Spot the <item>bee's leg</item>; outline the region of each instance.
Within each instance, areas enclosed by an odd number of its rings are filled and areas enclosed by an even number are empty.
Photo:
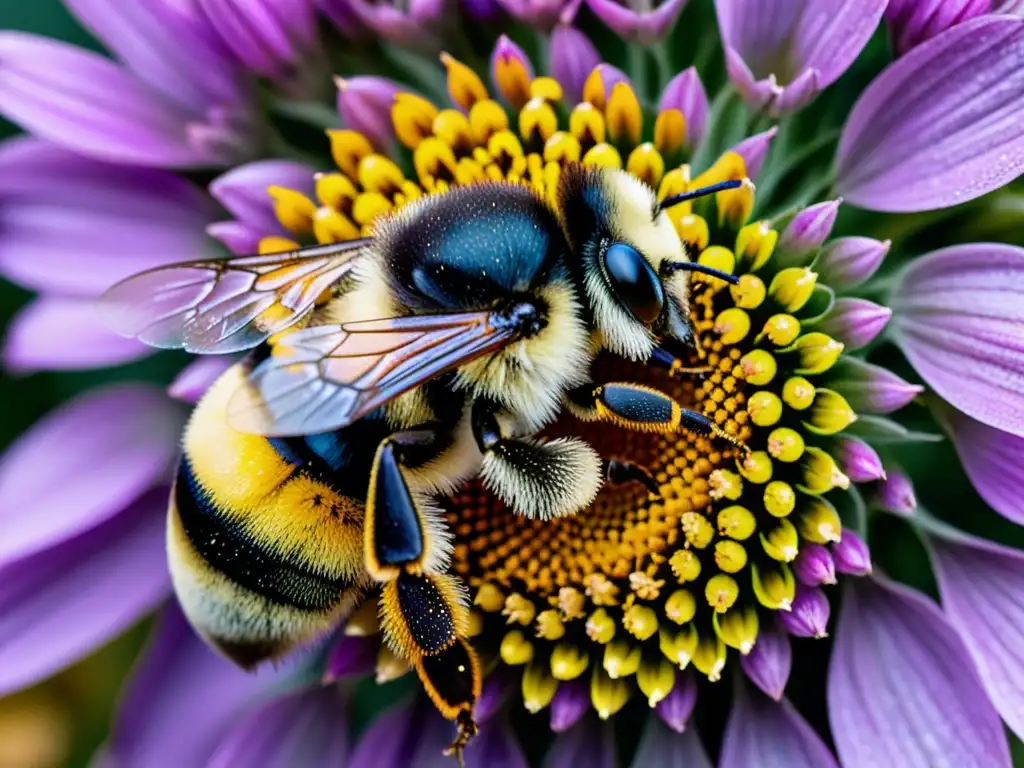
[[[550,440],[504,436],[492,408],[481,400],[476,402],[473,412],[473,431],[479,447],[484,456],[480,473],[486,487],[500,498],[518,514],[546,519],[573,514],[587,506],[594,498],[603,480],[601,459],[590,445],[578,439],[566,438]]]
[[[457,754],[477,729],[472,712],[482,684],[480,665],[466,638],[468,631],[468,614],[460,584],[454,577],[442,572],[447,564],[449,537],[426,500],[416,498],[409,487],[402,461],[409,451],[422,449],[434,437],[429,433],[399,433],[383,441],[377,449],[371,473],[364,523],[364,557],[370,576],[383,584],[380,602],[381,624],[385,639],[396,655],[408,660],[416,671],[428,695],[443,716],[458,723],[459,734],[452,748]]]
[[[678,378],[689,376],[700,376],[711,372],[711,366],[698,366],[694,367],[686,366],[683,360],[664,347],[660,346],[654,348],[648,362],[666,369],[671,377]]]
[[[742,450],[747,449],[740,441],[727,433],[705,415],[683,407],[667,395],[655,389],[636,384],[614,382],[600,385],[586,385],[571,391],[567,396],[567,406],[580,419],[594,421],[604,421],[626,429],[649,432],[666,433],[686,429],[698,434],[717,437],[734,445]]]
[[[655,479],[647,469],[640,465],[633,462],[614,459],[603,460],[604,478],[611,485],[620,485],[632,482],[639,482],[645,486],[649,492],[657,496],[661,495],[660,489]]]

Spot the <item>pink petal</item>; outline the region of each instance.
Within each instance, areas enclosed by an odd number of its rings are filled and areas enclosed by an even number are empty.
[[[940,413],[940,417],[947,426],[962,463],[974,487],[986,502],[999,513],[1017,523],[1024,526],[1024,438],[986,425],[948,407]]]
[[[214,244],[203,231],[216,214],[216,205],[196,187],[168,171],[111,165],[83,157],[48,142],[30,137],[23,137],[0,144],[0,206],[5,214],[0,240],[0,274],[27,287],[65,295],[94,296],[126,276],[164,263],[208,257]]]
[[[849,202],[878,211],[909,212],[942,208],[965,202],[1002,186],[1024,172],[1024,19],[986,15],[954,27],[911,51],[882,72],[861,96],[848,118],[837,152],[837,189]]]
[[[999,244],[969,244],[946,248],[916,259],[904,273],[889,302],[895,312],[889,329],[921,377],[942,397],[964,413],[990,426],[1024,436],[1024,300],[1024,248]]]
[[[238,766],[260,766],[264,768],[296,768],[300,766],[341,766],[346,764],[349,750],[347,719],[349,715],[344,697],[336,687],[306,689],[274,700],[234,724],[207,764],[207,768],[234,768]]]
[[[241,716],[257,707],[274,692],[279,692],[291,668],[278,671],[263,668],[255,673],[244,672],[208,648],[194,633],[173,601],[164,611],[153,639],[134,672],[122,699],[107,749],[110,764],[119,768],[142,768],[170,766],[204,766],[229,729]]]
[[[661,722],[658,718],[648,717],[646,726],[638,748],[631,764],[632,768],[668,768],[674,766],[689,768],[712,768],[712,764],[705,751],[695,728],[689,728],[680,735]]]
[[[1003,719],[1018,736],[1024,734],[1024,605],[1018,597],[1024,593],[1024,552],[964,535],[936,538],[931,539],[931,549],[946,614],[966,645],[991,700]]]
[[[838,764],[826,745],[789,702],[785,699],[777,703],[760,692],[747,686],[739,686],[726,727],[719,764],[719,768],[748,768],[755,765],[761,768],[838,768]]]
[[[4,564],[64,542],[112,518],[141,493],[166,475],[178,450],[178,439],[183,420],[181,411],[156,388],[139,385],[120,385],[87,393],[36,423],[32,430],[17,440],[0,461],[0,563]]]
[[[0,678],[0,695],[32,684],[69,665],[125,630],[154,606],[170,591],[164,555],[164,521],[168,489],[160,488],[145,494],[131,507],[82,535],[26,558],[0,567]]]
[[[845,768],[856,768],[880,765],[1010,766],[1009,752],[1003,728],[980,683],[965,646],[933,602],[913,589],[874,577],[848,579],[829,672],[828,689],[829,716],[838,753]]]
[[[152,166],[190,166],[215,164],[225,159],[221,153],[191,141],[187,125],[197,115],[190,115],[146,86],[125,69],[99,55],[44,37],[11,31],[0,33],[0,112],[28,131],[86,155],[118,163]]]
[[[44,296],[30,303],[13,318],[4,339],[2,355],[5,367],[11,372],[28,373],[44,370],[70,370],[108,367],[153,354],[154,350],[136,340],[119,336],[102,324],[93,301],[88,299],[49,297]]]
[[[183,369],[167,388],[167,394],[174,399],[189,403],[196,403],[213,383],[229,368],[237,361],[231,356],[206,356],[198,357]]]

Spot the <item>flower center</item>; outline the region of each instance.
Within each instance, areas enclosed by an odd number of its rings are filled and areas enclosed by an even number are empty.
[[[592,704],[603,718],[619,710],[638,687],[652,707],[672,691],[678,669],[692,665],[713,680],[720,677],[730,647],[745,655],[753,649],[761,623],[778,611],[793,616],[791,633],[821,636],[828,604],[817,587],[834,579],[826,547],[839,541],[842,525],[826,494],[849,483],[830,454],[829,436],[847,427],[856,417],[842,396],[812,381],[835,363],[844,346],[813,328],[817,275],[805,267],[780,268],[772,258],[779,234],[766,222],[747,223],[754,204],[752,185],[668,210],[691,259],[741,277],[737,286],[696,274],[691,282],[690,317],[699,342],[687,365],[704,370],[698,375],[662,370],[608,356],[597,359],[592,373],[595,383],[618,380],[648,384],[711,419],[732,441],[680,431],[662,435],[582,422],[565,413],[547,433],[583,437],[605,458],[624,460],[646,467],[658,488],[658,496],[636,483],[605,487],[589,508],[569,518],[546,520],[517,517],[477,482],[444,502],[455,543],[449,568],[470,588],[473,646],[485,659],[522,670],[522,700],[534,712],[548,705],[561,682],[589,678]],[[292,190],[272,188],[280,221],[298,236],[328,242],[370,234],[374,219],[424,194],[443,194],[448,188],[492,179],[527,185],[552,205],[561,169],[569,162],[624,167],[664,196],[747,175],[742,156],[729,152],[695,179],[684,160],[685,121],[671,109],[657,114],[650,142],[643,142],[643,110],[629,84],[616,83],[607,94],[598,70],[587,82],[582,103],[563,110],[561,88],[550,78],[528,79],[523,68],[507,67],[496,76],[503,96],[518,112],[518,131],[472,70],[445,56],[454,109],[440,110],[420,97],[399,93],[391,110],[396,136],[412,153],[413,180],[355,131],[331,133],[338,172],[317,175],[316,202]],[[262,244],[265,251],[293,248],[296,243],[274,236]],[[814,550],[819,559],[801,569],[797,558]]]

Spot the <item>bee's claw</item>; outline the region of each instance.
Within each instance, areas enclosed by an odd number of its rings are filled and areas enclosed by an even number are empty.
[[[454,757],[459,768],[466,768],[463,757],[463,752],[465,747],[468,743],[476,734],[478,730],[477,724],[469,710],[464,710],[459,713],[457,720],[458,732],[455,739],[444,751],[445,755]]]

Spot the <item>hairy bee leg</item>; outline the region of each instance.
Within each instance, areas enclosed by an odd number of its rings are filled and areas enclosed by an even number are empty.
[[[592,502],[603,480],[601,459],[590,445],[578,439],[566,438],[548,441],[542,439],[505,437],[491,407],[478,401],[473,410],[473,432],[483,457],[480,474],[486,486],[518,514],[546,519],[574,514]]]
[[[645,486],[649,492],[657,496],[661,495],[657,482],[648,470],[642,466],[633,462],[613,459],[603,461],[605,479],[611,485],[620,485],[632,482],[639,482]]]
[[[636,384],[614,382],[601,385],[588,385],[569,392],[570,408],[582,419],[604,421],[629,430],[663,433],[674,432],[680,429],[687,429],[696,433],[720,438],[743,450],[747,450],[743,443],[727,433],[706,416],[681,406],[672,398],[656,389]]]

